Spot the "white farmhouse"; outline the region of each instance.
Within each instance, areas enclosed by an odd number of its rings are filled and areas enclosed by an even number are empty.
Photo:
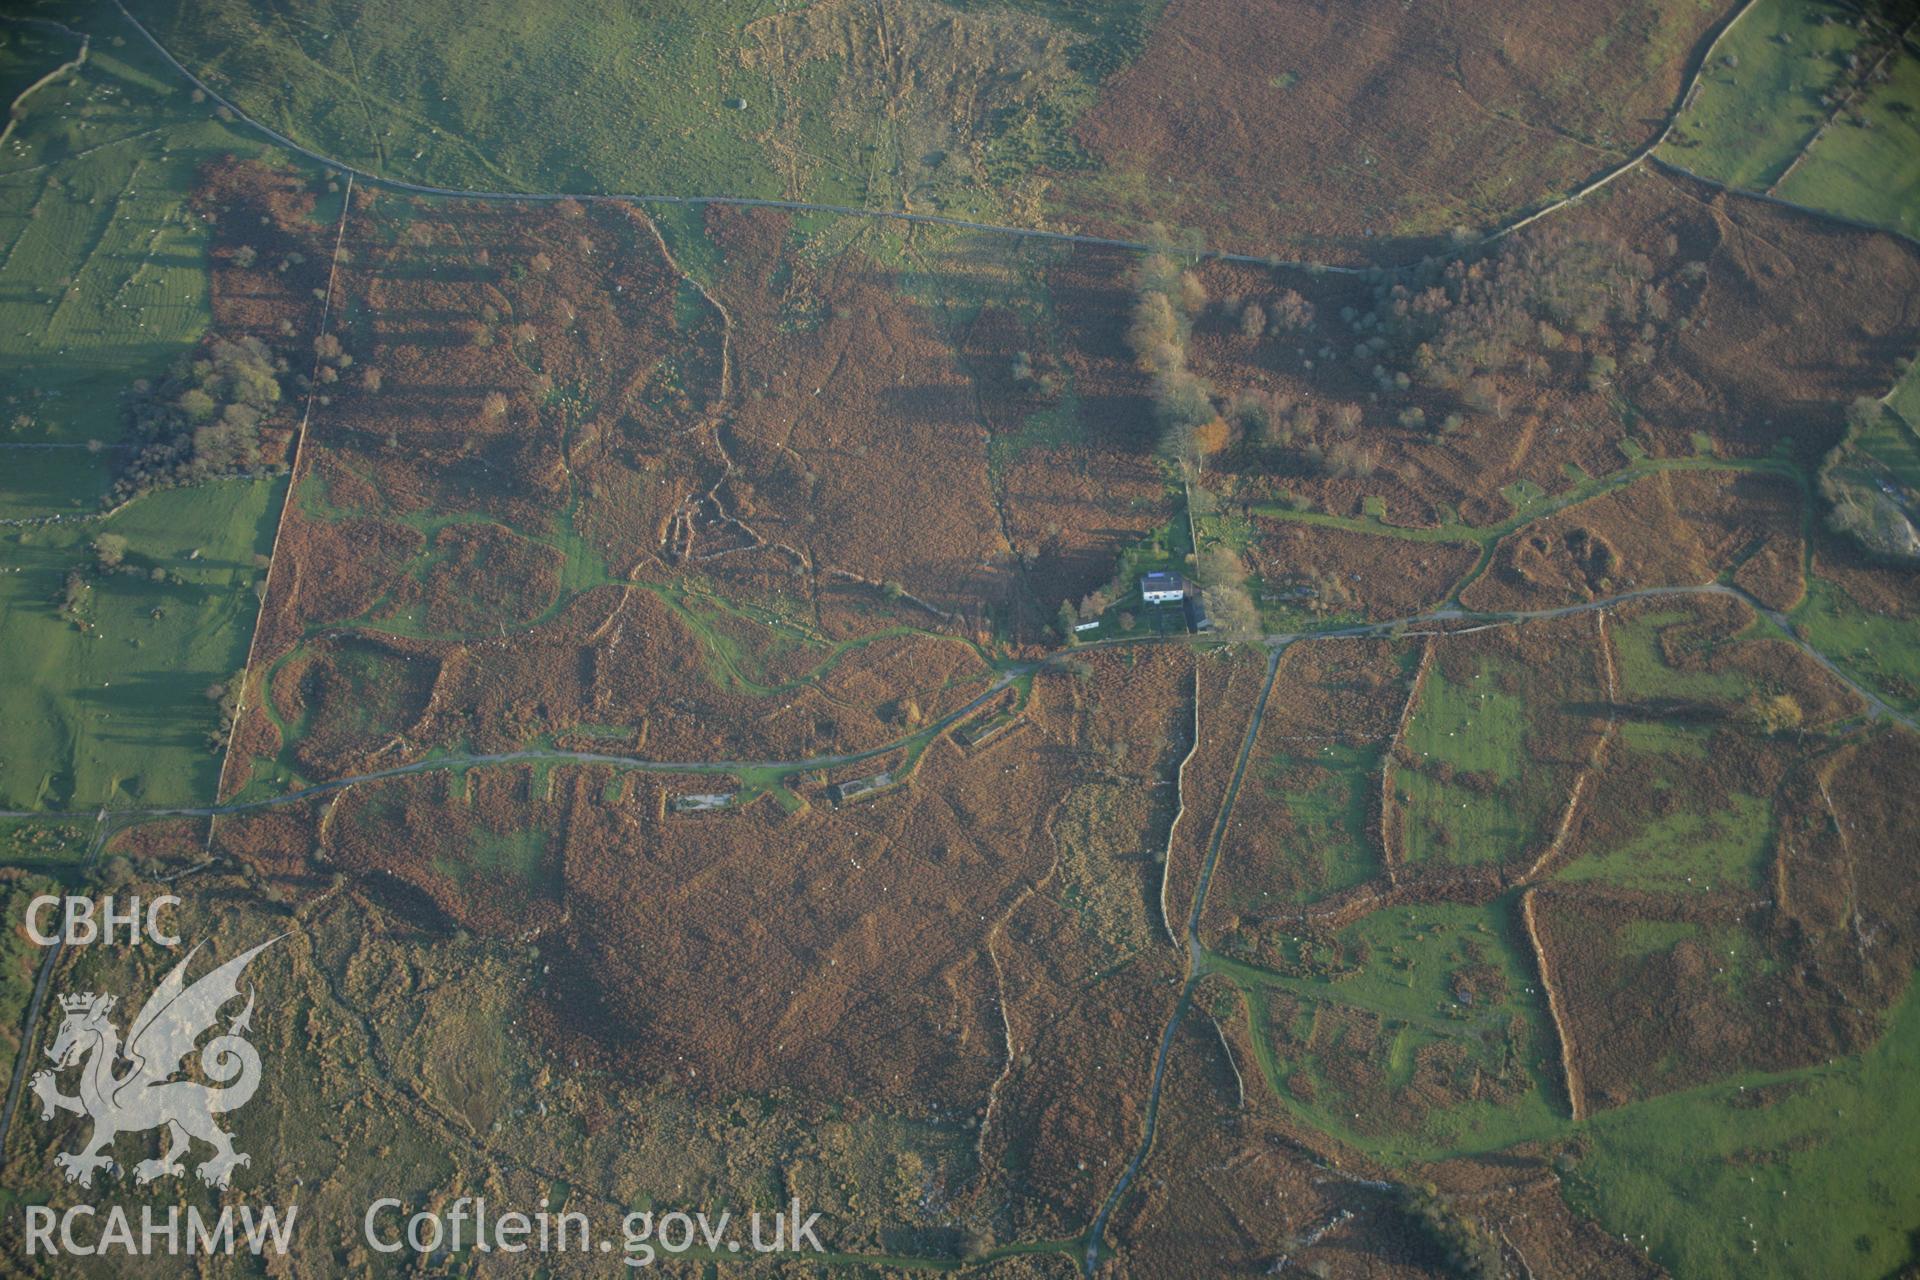
[[[1144,574],[1141,579],[1141,589],[1143,600],[1148,604],[1178,603],[1185,599],[1187,592],[1186,583],[1179,573],[1155,570]]]

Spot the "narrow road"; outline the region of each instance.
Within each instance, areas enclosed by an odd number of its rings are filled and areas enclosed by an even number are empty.
[[[748,770],[790,772],[835,767],[874,758],[951,727],[1022,676],[1097,649],[1159,643],[1218,643],[1218,637],[1181,635],[1096,642],[1005,668],[988,689],[960,708],[912,735],[855,752],[780,761],[670,761],[607,753],[531,748],[492,754],[446,754],[363,774],[349,775],[264,799],[203,806],[132,807],[110,811],[116,819],[225,816],[299,802],[359,784],[444,769],[527,762],[601,764],[647,772],[725,774]],[[1790,620],[1738,588],[1714,582],[1701,585],[1648,587],[1580,603],[1530,611],[1481,613],[1459,609],[1443,609],[1399,619],[1316,630],[1267,634],[1249,639],[1279,650],[1301,641],[1388,636],[1464,635],[1492,628],[1579,615],[1642,599],[1716,594],[1740,600],[1778,627],[1784,639],[1805,653],[1865,703],[1870,718],[1888,720],[1920,732],[1920,720],[1892,706],[1858,682],[1800,636]],[[0,817],[58,821],[89,820],[97,815],[82,811],[0,810]],[[1435,623],[1464,623],[1431,632],[1409,629]]]
[[[1482,242],[1490,242],[1514,233],[1596,192],[1647,160],[1659,161],[1656,150],[1668,141],[1687,105],[1691,100],[1714,53],[1732,29],[1754,6],[1756,0],[1741,0],[1696,58],[1678,99],[1659,132],[1622,163],[1597,175],[1565,197],[1550,203],[1488,235]]]
[[[42,1015],[51,979],[65,950],[66,941],[64,929],[61,936],[47,951],[34,983],[23,1031],[0,1117],[0,1167],[4,1166],[7,1137],[27,1073],[35,1033]],[[106,841],[116,828],[103,808],[96,816],[96,830],[85,860],[85,865],[90,866],[95,862]]]
[[[341,777],[259,800],[212,805],[115,809],[110,812],[115,818],[135,817],[143,819],[228,816],[303,801],[361,784],[445,769],[519,763],[605,764],[644,772],[727,774],[751,770],[787,773],[834,767],[870,759],[902,748],[918,738],[934,736],[968,716],[1018,679],[1043,664],[1036,662],[1007,667],[984,692],[931,725],[903,738],[854,752],[782,761],[665,761],[607,753],[536,748],[489,754],[461,753],[430,757],[385,769]],[[72,820],[93,816],[75,812],[0,810],[0,818],[41,818],[51,821]]]
[[[714,205],[826,213],[948,227],[991,234],[1150,253],[1160,251],[1164,246],[1118,238],[989,223],[950,216],[872,207],[728,195],[681,195],[593,192],[524,192],[440,187],[383,176],[306,147],[251,116],[190,71],[118,0],[113,0],[121,15],[173,69],[241,123],[301,156],[354,177],[358,181],[408,193],[444,197],[530,203],[579,202],[597,201],[693,206]],[[1182,256],[1355,275],[1362,274],[1367,268],[1280,260],[1268,256],[1206,249],[1181,251]]]

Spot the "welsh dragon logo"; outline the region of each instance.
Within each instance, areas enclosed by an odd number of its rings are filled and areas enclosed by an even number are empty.
[[[245,1037],[255,1004],[250,988],[245,1007],[199,1052],[199,1068],[212,1085],[177,1078],[202,1035],[215,1027],[220,1008],[239,996],[239,977],[249,963],[278,937],[244,952],[188,985],[185,971],[200,948],[196,945],[161,981],[130,1025],[124,1046],[110,1016],[116,997],[89,993],[62,996],[63,1020],[47,1053],[59,1071],[81,1066],[76,1097],[60,1093],[53,1070],[39,1070],[30,1085],[41,1104],[43,1121],[62,1111],[88,1116],[95,1127],[82,1150],[54,1157],[69,1181],[87,1188],[97,1170],[114,1165],[111,1150],[119,1135],[165,1127],[168,1146],[158,1158],[139,1161],[134,1170],[140,1184],[185,1173],[181,1160],[195,1138],[215,1147],[215,1154],[196,1168],[199,1178],[211,1187],[226,1187],[235,1167],[251,1163],[213,1119],[219,1113],[236,1111],[254,1095],[262,1073],[259,1053]],[[122,1061],[131,1064],[116,1075]]]

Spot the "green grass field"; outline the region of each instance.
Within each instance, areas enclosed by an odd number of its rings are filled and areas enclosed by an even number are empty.
[[[0,650],[11,655],[0,693],[0,807],[68,809],[132,803],[163,804],[211,801],[220,757],[209,749],[207,734],[217,728],[217,706],[204,695],[208,685],[231,679],[243,666],[259,601],[251,587],[262,576],[253,559],[268,551],[284,483],[236,481],[149,494],[103,522],[8,530],[0,545]],[[79,611],[89,630],[59,618],[56,608],[68,569],[89,560],[88,543],[101,530],[128,538],[127,571],[96,577]],[[175,579],[155,582],[154,569]]]
[[[1880,21],[1881,42],[1874,42],[1858,28],[1858,10],[1817,0],[1759,0],[1726,37],[1679,123],[1679,136],[1661,147],[1662,158],[1707,178],[1912,234],[1920,231],[1920,57],[1909,37],[1887,62],[1887,79],[1858,90],[1846,64],[1854,56],[1877,59],[1890,29]],[[1841,111],[1821,99],[1830,92],[1852,94]],[[1892,22],[1909,21],[1895,12]]]
[[[1566,1123],[1550,1058],[1544,1009],[1507,908],[1498,903],[1485,906],[1436,904],[1381,910],[1341,932],[1340,943],[1348,957],[1363,957],[1358,969],[1333,978],[1279,976],[1209,955],[1207,964],[1242,986],[1253,1023],[1261,1073],[1285,1104],[1311,1123],[1373,1156],[1398,1164],[1495,1150],[1517,1142],[1555,1135]],[[1435,1045],[1460,1052],[1462,1068],[1504,1081],[1512,1094],[1500,1103],[1486,1099],[1433,1106],[1415,1082],[1416,1054]],[[1354,1009],[1380,1018],[1384,1040],[1360,1046],[1344,1034],[1329,1036],[1315,1021]],[[1355,1077],[1335,1068],[1335,1059],[1356,1054],[1378,1071],[1383,1096],[1353,1097],[1338,1082]],[[1298,1026],[1274,1028],[1270,994],[1282,990],[1302,999],[1305,1012]],[[1409,1123],[1383,1130],[1382,1103],[1408,1108]],[[1276,1052],[1271,1033],[1293,1042],[1287,1056]],[[1296,1074],[1311,1079],[1305,1090],[1295,1086]],[[1299,1052],[1303,1040],[1320,1047]]]
[[[1887,400],[1892,413],[1880,415],[1871,425],[1853,432],[1852,443],[1886,468],[1895,482],[1920,493],[1920,364],[1906,374]]]
[[[776,103],[768,80],[723,56],[748,23],[784,7],[772,0],[733,0],[705,6],[680,0],[633,9],[610,9],[580,2],[531,7],[494,0],[470,6],[365,8],[340,2],[300,8],[239,0],[190,5],[154,0],[133,7],[137,17],[188,66],[254,117],[313,149],[380,173],[451,187],[621,191],[694,190],[725,175],[743,195],[782,195],[777,174],[755,139],[772,125]]]
[[[1498,862],[1522,852],[1533,826],[1516,802],[1523,782],[1519,765],[1526,757],[1524,708],[1520,699],[1497,689],[1497,670],[1483,663],[1472,682],[1450,682],[1437,668],[1429,672],[1420,703],[1406,729],[1404,748],[1431,769],[1449,766],[1456,772],[1451,782],[1424,770],[1396,768],[1392,782],[1406,798],[1406,856],[1409,861]],[[1458,775],[1473,774],[1471,783]]]
[[[51,28],[24,24],[0,26],[0,99],[10,104],[37,82],[77,56],[78,41]]]
[[[1268,761],[1264,774],[1269,777],[1304,766],[1312,770],[1305,785],[1296,785],[1281,793],[1295,827],[1300,855],[1312,861],[1318,871],[1307,879],[1311,887],[1297,897],[1304,904],[1366,881],[1380,871],[1378,853],[1368,828],[1384,753],[1376,746],[1342,743],[1321,747],[1302,760],[1281,754]],[[1278,782],[1263,781],[1263,786],[1278,788]],[[1263,777],[1257,772],[1249,781]]]
[[[1793,621],[1805,640],[1893,705],[1909,712],[1920,710],[1920,627],[1911,619],[1860,606],[1836,583],[1813,579],[1805,601],[1793,611]],[[1915,361],[1886,400],[1892,411],[1851,433],[1849,445],[1834,470],[1849,483],[1872,491],[1889,484],[1920,493],[1920,361]]]
[[[536,827],[502,832],[484,830],[475,833],[465,857],[451,855],[434,860],[434,868],[466,888],[477,874],[513,881],[521,881],[537,888],[548,889],[546,867],[550,831]]]
[[[153,494],[101,520],[99,502],[110,486],[129,388],[193,348],[210,323],[207,231],[187,205],[198,167],[217,156],[263,154],[256,139],[222,125],[109,8],[87,4],[65,17],[96,37],[83,67],[34,91],[20,106],[0,159],[0,519],[66,516],[62,523],[9,527],[0,538],[0,648],[12,655],[0,709],[0,805],[54,808],[211,800],[219,759],[206,742],[219,717],[204,691],[242,666],[258,605],[254,557],[267,552],[283,486],[277,482],[233,482]],[[103,532],[129,540],[128,571],[95,577],[77,613],[86,630],[57,611],[68,572],[91,563],[90,541]],[[20,87],[74,51],[70,41],[9,26],[0,73]]]
[[[1662,157],[1699,175],[1738,187],[1763,189],[1775,182],[1827,116],[1820,96],[1841,79],[1845,59],[1864,39],[1849,20],[1821,24],[1821,15],[1845,16],[1846,10],[1814,0],[1757,0],[1721,42],[1690,103],[1678,120],[1679,140],[1671,140],[1659,150]]]
[[[1423,904],[1419,906],[1388,908],[1370,915],[1343,931],[1343,941],[1363,946],[1370,962],[1358,973],[1337,984],[1340,999],[1382,1013],[1410,1019],[1441,1013],[1455,1006],[1448,975],[1466,961],[1469,945],[1473,944],[1509,978],[1509,999],[1526,984],[1515,944],[1504,923],[1491,908],[1453,904]]]
[[[1920,58],[1910,40],[1901,54],[1891,60],[1889,81],[1872,87],[1857,104],[1864,125],[1844,121],[1835,125],[1811,148],[1803,162],[1779,185],[1776,195],[1818,208],[1829,209],[1913,235],[1920,234]]]
[[[258,142],[219,123],[141,47],[98,39],[83,69],[32,94],[0,157],[0,443],[111,443],[123,435],[123,396],[135,379],[155,376],[201,336],[209,322],[206,226],[186,208],[197,167],[219,155],[260,153]],[[51,509],[93,500],[99,486],[81,465],[70,493],[60,494],[44,466],[24,484],[0,479],[0,500],[17,509],[26,497]],[[103,25],[108,10],[95,10],[88,25]]]
[[[96,514],[113,481],[113,454],[106,449],[94,453],[82,447],[9,447],[0,443],[0,519],[33,519],[57,514],[65,518],[88,518]]]
[[[1738,673],[1680,669],[1669,665],[1661,651],[1659,633],[1666,628],[1690,622],[1695,615],[1684,609],[1642,612],[1609,628],[1609,635],[1614,645],[1622,698],[1668,698],[1735,703],[1747,688],[1745,682]]]
[[[1889,403],[1894,410],[1914,432],[1920,432],[1920,357],[1910,362],[1906,372],[1889,397]]]
[[[1710,734],[1701,727],[1666,721],[1636,721],[1623,722],[1618,726],[1621,740],[1626,748],[1641,753],[1652,753],[1698,760],[1705,757],[1708,751]]]
[[[1564,1184],[1574,1208],[1595,1214],[1608,1229],[1644,1246],[1671,1274],[1708,1280],[1757,1277],[1833,1280],[1890,1276],[1912,1257],[1911,1225],[1920,1221],[1920,1167],[1912,1158],[1912,1136],[1920,1130],[1920,1093],[1911,1086],[1920,1073],[1920,990],[1911,989],[1882,1040],[1864,1056],[1778,1076],[1747,1076],[1598,1114],[1585,1128],[1592,1148]]]
[[[1581,1153],[1562,1183],[1574,1208],[1643,1247],[1672,1274],[1696,1277],[1868,1278],[1893,1274],[1913,1249],[1906,1224],[1920,1220],[1920,1176],[1906,1152],[1920,1123],[1920,1097],[1909,1085],[1920,1066],[1920,991],[1910,991],[1878,1044],[1865,1055],[1795,1072],[1738,1075],[1716,1084],[1602,1111],[1576,1130],[1559,1109],[1551,1064],[1530,1063],[1537,1084],[1516,1105],[1451,1107],[1432,1113],[1421,1131],[1369,1134],[1319,1076],[1316,1055],[1278,1056],[1264,1034],[1254,1037],[1258,1067],[1277,1096],[1308,1123],[1396,1165],[1580,1134]],[[1273,993],[1284,991],[1314,1002],[1331,1001],[1379,1014],[1394,1033],[1386,1065],[1390,1080],[1415,1046],[1437,1036],[1471,1037],[1474,1022],[1446,1018],[1452,979],[1473,944],[1505,972],[1509,996],[1486,1015],[1540,1021],[1531,975],[1493,908],[1425,906],[1380,912],[1343,933],[1343,941],[1367,940],[1370,960],[1362,971],[1336,983],[1276,976],[1209,956],[1209,965],[1239,984],[1256,1032],[1271,1026]],[[1702,934],[1699,925],[1648,919],[1627,925],[1616,942],[1623,954],[1652,954]],[[1287,1084],[1296,1072],[1316,1076],[1315,1100],[1304,1103]],[[1291,1036],[1309,1035],[1315,1015],[1309,1003]],[[1752,962],[1734,958],[1727,980],[1738,982]],[[1739,943],[1716,932],[1706,944],[1717,952]]]
[[[1455,684],[1435,669],[1429,673],[1420,704],[1406,730],[1403,744],[1410,753],[1445,760],[1459,770],[1485,771],[1503,783],[1515,777],[1521,761],[1524,735],[1521,700],[1496,689],[1496,671],[1483,662],[1471,683]]]
[[[1770,807],[1764,799],[1735,794],[1726,809],[1705,813],[1688,810],[1646,820],[1629,839],[1574,861],[1555,877],[1566,882],[1599,881],[1623,887],[1663,893],[1703,892],[1732,887],[1757,887],[1762,880],[1770,852],[1772,829]]]
[[[1908,712],[1920,711],[1920,623],[1860,608],[1844,591],[1829,582],[1810,581],[1807,599],[1793,614],[1793,621],[1805,640],[1892,705]]]

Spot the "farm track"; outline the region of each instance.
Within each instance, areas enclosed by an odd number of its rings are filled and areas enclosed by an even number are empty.
[[[1382,759],[1380,786],[1380,847],[1381,863],[1389,885],[1396,885],[1405,862],[1396,823],[1399,811],[1394,802],[1392,783],[1394,762],[1424,690],[1435,650],[1434,638],[1429,636],[1423,645],[1420,658],[1409,686],[1408,696]]]
[[[114,817],[154,818],[230,816],[312,799],[362,784],[446,769],[525,763],[608,765],[645,772],[725,774],[746,771],[800,772],[855,763],[896,751],[920,738],[932,738],[961,721],[1041,663],[1030,663],[1006,669],[985,691],[960,708],[909,737],[854,752],[786,761],[666,761],[614,754],[537,748],[490,754],[454,754],[431,757],[386,769],[345,776],[260,800],[198,806],[112,809]],[[27,811],[0,811],[0,817],[70,820],[93,815]]]
[[[1598,191],[1649,159],[1658,160],[1657,149],[1666,143],[1695,94],[1714,53],[1730,32],[1754,6],[1756,0],[1742,0],[1700,52],[1688,73],[1680,96],[1657,134],[1620,164],[1599,174],[1566,196],[1550,203],[1490,233],[1479,243],[1489,243],[1518,231]]]
[[[20,91],[12,100],[6,125],[0,129],[0,145],[6,143],[25,114],[24,105],[27,99],[42,89],[84,66],[91,50],[91,37],[50,20],[18,17],[7,14],[3,20],[17,24],[44,26],[58,31],[68,37],[79,41],[80,47],[73,59],[57,66]]]
[[[1571,832],[1586,790],[1599,770],[1618,727],[1617,688],[1611,645],[1606,633],[1606,611],[1596,613],[1596,627],[1602,670],[1606,680],[1608,714],[1591,751],[1586,765],[1575,778],[1553,836],[1525,873],[1525,880],[1537,880],[1557,861]]]
[[[1801,471],[1771,459],[1641,458],[1613,472],[1589,478],[1560,493],[1548,497],[1505,519],[1484,526],[1392,524],[1373,516],[1342,516],[1312,511],[1300,511],[1270,503],[1255,503],[1252,511],[1270,518],[1372,536],[1479,548],[1476,562],[1449,588],[1444,601],[1457,606],[1463,594],[1485,575],[1501,542],[1533,524],[1656,475],[1679,471],[1711,471],[1780,476],[1791,480],[1806,494],[1809,485]]]

